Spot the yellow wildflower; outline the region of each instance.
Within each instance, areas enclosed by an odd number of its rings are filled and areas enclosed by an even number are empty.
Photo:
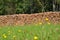
[[[9,35],[13,32],[10,31],[8,31],[8,35]]]
[[[14,38],[16,38],[15,34],[13,37]]]
[[[12,39],[16,40],[16,36],[15,34],[12,38]]]
[[[11,33],[11,31],[7,31],[10,33]]]
[[[39,24],[41,25],[43,23],[40,22]]]
[[[47,21],[50,19],[46,18],[44,19]]]
[[[18,30],[18,32],[21,32],[21,30]]]
[[[8,37],[4,34],[3,33],[3,38],[7,38]]]
[[[37,40],[39,38],[36,36],[34,36],[34,40]]]
[[[50,22],[47,23],[50,25]]]
[[[6,34],[4,37],[5,38],[7,38]]]

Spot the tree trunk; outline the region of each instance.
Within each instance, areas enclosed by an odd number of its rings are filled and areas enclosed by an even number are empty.
[[[45,10],[43,5],[42,8],[42,12],[46,11]]]
[[[53,11],[55,11],[55,1],[53,0]]]

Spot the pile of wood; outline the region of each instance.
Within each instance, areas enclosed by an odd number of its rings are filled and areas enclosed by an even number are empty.
[[[8,15],[0,16],[0,26],[2,25],[6,26],[4,25],[19,25],[32,24],[41,22],[44,23],[49,22],[56,23],[60,23],[60,12],[43,12],[45,13],[41,13],[29,14],[20,14]],[[48,20],[44,20],[47,18],[48,18]]]

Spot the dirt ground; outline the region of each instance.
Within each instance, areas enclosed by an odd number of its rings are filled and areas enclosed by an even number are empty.
[[[0,27],[2,25],[6,26],[4,25],[21,25],[30,24],[34,23],[32,24],[41,22],[44,23],[49,22],[56,23],[60,23],[60,12],[42,12],[44,13],[40,13],[30,14],[20,14],[8,15],[0,16]],[[47,17],[48,20],[46,20]]]

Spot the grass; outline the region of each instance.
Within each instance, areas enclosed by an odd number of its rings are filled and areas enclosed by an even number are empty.
[[[59,24],[53,25],[55,24],[42,24],[40,25],[31,25],[19,26],[10,26],[0,27],[0,40],[60,40],[60,25]]]

